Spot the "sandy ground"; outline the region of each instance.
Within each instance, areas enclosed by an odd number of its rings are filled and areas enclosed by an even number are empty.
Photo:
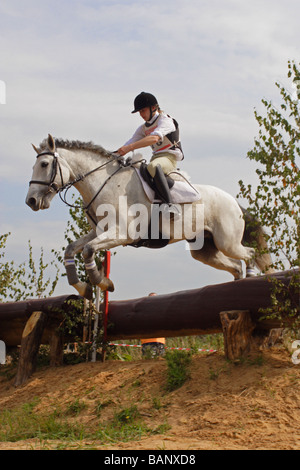
[[[292,363],[290,355],[283,349],[273,349],[262,352],[262,360],[252,357],[240,364],[227,363],[222,353],[193,356],[191,378],[178,390],[166,393],[164,389],[167,368],[165,360],[143,360],[131,362],[113,361],[81,364],[56,368],[45,368],[36,372],[25,386],[15,388],[12,381],[0,378],[0,406],[1,410],[27,403],[38,397],[39,401],[35,413],[52,412],[55,406],[63,409],[76,399],[83,400],[86,406],[74,420],[94,428],[97,423],[111,420],[115,412],[135,404],[144,422],[152,429],[164,423],[168,424],[170,428],[161,434],[145,436],[136,441],[105,444],[99,441],[83,441],[69,444],[69,449],[80,448],[134,450],[197,450],[300,449],[300,366]],[[23,449],[58,448],[59,442],[40,442],[36,439],[16,442],[0,442],[0,450]],[[105,404],[100,416],[95,411],[98,402]]]

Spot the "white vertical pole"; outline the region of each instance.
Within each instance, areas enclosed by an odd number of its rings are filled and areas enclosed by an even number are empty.
[[[99,315],[98,313],[95,314],[94,325],[93,336],[92,355],[91,362],[96,362],[96,355],[97,349],[96,340],[98,331]],[[99,312],[100,304],[100,289],[97,285],[96,290],[96,302],[95,307],[97,312]]]
[[[4,341],[1,340],[0,343],[0,364],[5,364],[6,362],[6,346],[4,342]]]

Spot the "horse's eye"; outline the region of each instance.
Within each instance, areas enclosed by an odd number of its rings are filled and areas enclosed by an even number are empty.
[[[48,166],[48,162],[45,161],[41,163],[42,168],[46,168]]]

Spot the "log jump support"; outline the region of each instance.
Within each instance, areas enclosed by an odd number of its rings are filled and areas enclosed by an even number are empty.
[[[22,336],[20,354],[15,382],[15,386],[19,386],[26,382],[35,370],[38,352],[41,342],[42,336],[48,315],[41,311],[37,311],[32,313],[25,326]]]
[[[70,311],[78,310],[78,315],[82,313],[80,309],[72,302],[81,299],[76,295],[65,295],[56,297],[39,299],[29,299],[24,301],[14,302],[0,303],[0,341],[8,348],[20,347],[20,354],[14,386],[18,386],[22,385],[28,380],[35,370],[36,366],[37,357],[40,345],[49,345],[50,349],[50,366],[60,366],[63,362],[63,352],[64,340],[69,340],[74,338],[64,337],[59,328],[64,321],[64,314]]]
[[[227,311],[220,312],[220,317],[224,339],[224,350],[226,358],[234,361],[242,357],[250,352],[253,331],[257,325],[252,321],[249,310],[233,310]]]
[[[20,354],[18,363],[17,372],[14,384],[16,387],[24,384],[29,379],[36,369],[37,358],[44,331],[47,324],[48,316],[44,311],[36,311],[31,314],[26,324],[22,334]],[[49,337],[50,355],[50,366],[58,366],[62,364],[63,358],[63,338],[55,328]]]

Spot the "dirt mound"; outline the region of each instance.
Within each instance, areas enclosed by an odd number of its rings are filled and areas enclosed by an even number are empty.
[[[116,412],[135,406],[145,425],[157,432],[144,435],[134,441],[111,443],[98,440],[79,442],[80,448],[91,446],[96,449],[161,450],[240,449],[300,449],[300,395],[299,390],[300,366],[292,363],[290,355],[283,349],[271,349],[237,364],[227,362],[221,353],[194,356],[191,365],[191,378],[179,389],[169,393],[165,391],[167,365],[165,359],[127,362],[119,361],[108,361],[104,363],[85,363],[57,368],[48,368],[38,371],[26,385],[16,388],[3,377],[0,382],[0,410],[11,409],[39,398],[34,413],[52,413],[54,408],[64,410],[72,403],[84,402],[84,409],[69,418],[93,429],[101,422],[112,422]],[[34,449],[45,448],[45,444],[35,438],[24,441],[13,442],[0,442],[0,449]],[[58,448],[58,443],[47,441],[46,448]],[[74,442],[65,448],[77,447]]]

